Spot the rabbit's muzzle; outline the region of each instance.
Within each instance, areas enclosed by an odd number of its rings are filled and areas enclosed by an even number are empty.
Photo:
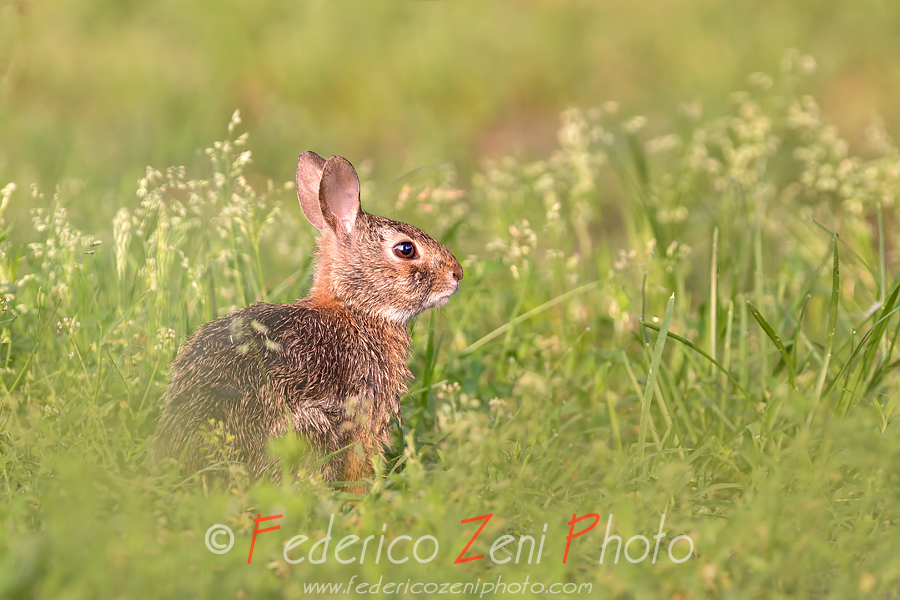
[[[461,266],[454,257],[452,264],[446,273],[442,286],[439,281],[434,282],[431,292],[429,295],[425,308],[433,308],[445,305],[449,301],[450,297],[458,292],[460,284],[459,283],[463,276],[463,271]]]

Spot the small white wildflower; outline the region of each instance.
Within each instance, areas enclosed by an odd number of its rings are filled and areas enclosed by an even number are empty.
[[[241,123],[240,110],[235,110],[232,116],[228,126],[228,130],[229,134],[233,132],[234,128]]]
[[[627,133],[631,134],[635,134],[645,127],[647,123],[646,117],[638,115],[634,117],[625,123],[623,127]]]
[[[671,151],[677,148],[681,145],[681,140],[676,134],[669,134],[654,138],[645,143],[644,147],[647,154],[659,154]]]
[[[168,340],[174,339],[176,337],[176,333],[174,329],[168,328],[163,327],[158,329],[157,334],[157,338],[160,342],[164,342]]]
[[[767,74],[763,72],[755,72],[750,75],[748,79],[750,84],[761,89],[767,90],[771,88],[773,84],[772,78]]]
[[[10,182],[0,190],[0,218],[7,207],[10,197],[16,188],[16,183]]]
[[[702,116],[702,104],[697,101],[680,104],[678,110],[679,114],[693,121],[699,120]]]
[[[817,67],[817,65],[814,57],[809,55],[803,55],[800,60],[800,67],[803,72],[808,75],[814,73]]]
[[[79,327],[81,323],[73,318],[65,317],[63,319],[57,322],[57,329],[58,333],[66,332],[70,332]]]
[[[116,266],[117,275],[120,281],[124,279],[125,271],[127,263],[127,252],[132,233],[132,221],[130,213],[127,209],[123,208],[118,211],[113,220]]]

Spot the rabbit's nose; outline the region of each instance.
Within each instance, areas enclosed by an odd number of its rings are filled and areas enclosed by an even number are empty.
[[[457,282],[463,279],[463,271],[461,266],[458,261],[454,260],[454,263],[452,269],[452,276]]]

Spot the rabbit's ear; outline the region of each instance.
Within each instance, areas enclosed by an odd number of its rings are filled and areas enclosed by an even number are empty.
[[[325,163],[319,188],[319,199],[322,215],[325,221],[332,230],[336,232],[341,229],[348,233],[352,231],[356,218],[360,211],[360,185],[356,171],[348,160],[339,156],[332,156]]]
[[[299,202],[304,214],[312,225],[321,231],[325,227],[319,197],[319,189],[326,160],[312,151],[307,151],[299,156],[296,177],[296,185]]]

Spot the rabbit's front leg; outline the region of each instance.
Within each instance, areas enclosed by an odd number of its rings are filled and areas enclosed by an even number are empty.
[[[372,457],[376,453],[372,438],[364,428],[356,428],[351,431],[347,441],[350,446],[345,452],[344,464],[342,481],[362,483],[373,475]],[[344,491],[359,494],[366,494],[366,489],[364,485],[345,486]]]
[[[339,451],[347,445],[348,430],[344,425],[343,415],[328,410],[324,407],[302,403],[292,409],[290,417],[293,429],[300,435],[309,440],[318,451],[313,453],[309,465],[313,464],[325,456]],[[351,449],[347,449],[328,460],[320,467],[319,471],[326,482],[342,481],[345,468],[346,456]]]
[[[379,428],[380,421],[374,398],[367,394],[348,398],[343,402],[344,414],[345,446],[350,446],[344,451],[343,472],[342,481],[361,483],[373,476],[374,471],[372,461],[373,457],[380,456],[382,445],[376,432]],[[365,494],[366,490],[364,485],[345,486],[344,490],[352,493]]]

